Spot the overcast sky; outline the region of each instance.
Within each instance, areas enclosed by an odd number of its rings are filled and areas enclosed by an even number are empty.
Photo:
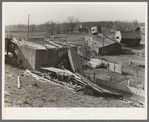
[[[4,2],[3,5],[3,18],[6,25],[17,24],[27,24],[28,16],[29,13],[30,15],[30,24],[41,24],[48,21],[62,22],[66,21],[67,17],[72,16],[76,17],[81,21],[107,21],[124,20],[129,21],[138,20],[138,22],[145,22],[147,9],[147,4],[142,2],[138,3],[111,3],[102,3],[98,2],[86,3],[46,3],[30,3],[32,2],[20,3],[13,2],[8,3]]]

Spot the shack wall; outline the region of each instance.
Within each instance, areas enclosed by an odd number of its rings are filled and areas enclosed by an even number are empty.
[[[103,47],[103,54],[106,55],[115,54],[119,54],[121,51],[121,45],[117,43],[113,43],[115,44],[112,44],[108,46]],[[102,55],[102,47],[100,47],[99,50],[98,55]]]
[[[67,49],[65,48],[58,48],[60,49],[55,49],[41,50],[37,50],[36,53],[36,70],[40,70],[39,71],[41,70],[40,67],[59,67],[64,60],[66,61],[67,66],[65,66],[66,69],[70,69],[69,59],[68,58]]]
[[[36,53],[36,70],[40,70],[40,67],[43,67],[54,66],[54,61],[56,57],[56,52],[53,50],[37,50]]]
[[[36,49],[33,49],[26,46],[20,46],[18,49],[18,53],[17,64],[20,64],[22,61],[22,65],[25,69],[26,68],[33,70],[35,69],[36,54]]]

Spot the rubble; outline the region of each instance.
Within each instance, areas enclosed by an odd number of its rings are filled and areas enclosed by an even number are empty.
[[[60,69],[52,67],[43,67],[40,69],[44,70],[44,73],[42,73],[38,71],[33,71],[27,70],[26,69],[25,74],[31,75],[37,79],[38,81],[43,80],[41,81],[46,81],[50,83],[54,83],[53,82],[62,86],[68,87],[69,88],[74,90],[72,91],[78,92],[83,91],[84,94],[93,95],[103,97],[109,97],[117,99],[121,99],[123,98],[122,95],[116,93],[110,92],[110,91],[100,87],[91,81],[89,80],[79,73],[73,73],[65,69]]]

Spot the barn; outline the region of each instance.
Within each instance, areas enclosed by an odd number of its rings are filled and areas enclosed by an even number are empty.
[[[107,55],[118,54],[122,51],[121,50],[122,45],[118,42],[116,40],[112,40],[109,38],[105,36],[104,37],[104,42],[103,40],[103,36],[100,32],[99,34],[93,35],[92,36],[91,42],[89,42],[89,46],[91,47],[91,50],[97,51],[95,52],[99,55]]]
[[[141,40],[141,32],[139,31],[117,31],[115,35],[115,39],[119,42],[123,44],[130,45],[139,45]]]

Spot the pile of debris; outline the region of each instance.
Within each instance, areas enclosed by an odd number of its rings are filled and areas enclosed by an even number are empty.
[[[114,93],[110,91],[100,87],[91,81],[89,80],[84,76],[77,72],[75,73],[73,73],[66,69],[60,69],[52,67],[42,67],[40,68],[44,71],[42,72],[37,71],[31,70],[33,71],[27,70],[25,72],[26,75],[31,75],[37,79],[38,81],[41,80],[47,81],[50,82],[54,82],[61,85],[66,86],[72,89],[76,92],[80,92],[80,91],[84,93],[85,94],[97,96],[102,97],[108,97],[118,99],[123,99],[123,96],[120,94]]]
[[[115,92],[110,91],[101,87],[100,87],[90,80],[88,79],[84,76],[76,72],[77,73],[73,73],[66,69],[60,69],[52,67],[42,67],[43,72],[36,71],[34,70],[30,70],[26,69],[24,73],[26,75],[30,75],[35,78],[40,82],[46,82],[58,85],[63,86],[66,88],[67,88],[72,92],[82,92],[83,94],[90,95],[94,96],[107,98],[116,99],[121,101],[132,105],[137,107],[141,107],[145,106],[143,104],[136,101],[130,100],[126,99],[128,98],[123,98],[123,95]]]

